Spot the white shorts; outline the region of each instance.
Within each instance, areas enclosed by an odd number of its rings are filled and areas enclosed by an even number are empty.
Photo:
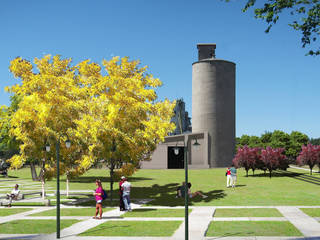
[[[102,203],[102,200],[97,200],[96,203],[98,204]]]

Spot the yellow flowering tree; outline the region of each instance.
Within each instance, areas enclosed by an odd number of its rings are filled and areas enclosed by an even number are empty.
[[[139,67],[139,61],[129,61],[128,57],[121,58],[115,57],[108,61],[104,60],[102,64],[106,71],[105,75],[101,74],[102,69],[98,64],[85,61],[78,65],[79,74],[85,89],[90,95],[89,101],[85,103],[81,119],[76,121],[77,127],[74,131],[74,135],[82,139],[87,139],[89,147],[89,156],[88,161],[102,161],[107,164],[110,171],[111,181],[110,180],[111,200],[112,202],[112,195],[114,176],[114,169],[121,168],[123,164],[129,163],[137,167],[140,161],[149,159],[157,144],[170,132],[172,132],[175,126],[170,121],[175,103],[168,100],[156,102],[157,96],[155,90],[162,84],[160,80],[146,73],[147,67]],[[89,165],[93,163],[86,162]]]
[[[102,67],[98,64],[85,60],[75,66],[71,66],[71,59],[61,59],[58,55],[52,58],[48,55],[40,59],[35,58],[34,62],[38,70],[34,73],[33,66],[30,62],[20,58],[15,59],[11,62],[10,70],[14,75],[22,80],[22,84],[13,86],[7,90],[18,95],[22,98],[18,108],[11,120],[11,134],[21,141],[20,154],[12,157],[10,161],[13,168],[21,167],[28,158],[45,159],[42,165],[43,176],[49,178],[53,176],[56,160],[55,151],[56,141],[60,141],[61,151],[61,173],[67,173],[67,183],[70,178],[83,173],[99,160],[106,163],[110,171],[111,179],[110,185],[112,197],[114,170],[122,167],[123,164],[137,167],[140,161],[149,159],[156,146],[169,133],[176,127],[170,121],[175,103],[168,100],[158,101],[155,90],[162,84],[160,80],[147,73],[147,67],[139,67],[139,61],[130,61],[127,57],[123,58],[115,57],[108,61],[104,60],[102,64],[107,73],[102,74]],[[68,150],[62,142],[69,138],[73,146]],[[45,153],[42,149],[46,143],[51,145],[51,153]]]
[[[13,115],[11,121],[11,134],[22,143],[20,146],[20,154],[15,155],[9,160],[11,164],[11,168],[19,168],[29,159],[38,159],[41,163],[41,180],[44,186],[44,179],[54,176],[56,158],[55,153],[57,140],[61,146],[61,162],[68,158],[71,150],[66,148],[64,144],[60,144],[69,137],[74,142],[80,142],[72,134],[70,130],[76,127],[74,120],[79,118],[79,106],[81,106],[81,101],[85,98],[82,92],[76,73],[76,68],[70,66],[71,59],[61,59],[60,56],[53,56],[48,55],[40,59],[35,58],[34,63],[38,69],[34,70],[34,66],[30,62],[19,57],[11,61],[10,70],[16,78],[21,78],[21,83],[8,88],[6,90],[17,95],[21,98],[18,109]],[[45,144],[51,144],[51,153],[46,153],[44,149]],[[68,170],[63,168],[67,164],[62,164],[61,174]]]

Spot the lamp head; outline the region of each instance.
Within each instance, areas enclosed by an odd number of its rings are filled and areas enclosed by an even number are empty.
[[[67,148],[70,148],[71,144],[71,142],[68,138],[65,142]]]

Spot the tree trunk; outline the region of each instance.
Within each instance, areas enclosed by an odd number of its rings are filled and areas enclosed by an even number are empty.
[[[32,178],[33,181],[39,181],[40,180],[38,176],[37,175],[36,168],[33,162],[30,162],[30,166]]]
[[[41,178],[42,192],[42,199],[45,200],[45,184],[44,177]]]
[[[254,171],[256,170],[252,169],[253,173],[253,177],[254,175]]]
[[[114,164],[113,159],[111,159],[110,174],[110,203],[112,207],[113,193],[113,186],[114,180],[113,182],[114,172]]]
[[[246,170],[246,177],[248,177],[248,171],[250,170]]]
[[[270,169],[269,172],[269,177],[271,178],[272,171]]]
[[[68,199],[69,196],[69,176],[67,173],[66,180],[66,193]]]

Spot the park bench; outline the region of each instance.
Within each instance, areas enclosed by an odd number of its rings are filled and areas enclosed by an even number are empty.
[[[35,202],[44,201],[41,199],[36,199],[32,198],[30,199],[26,199],[26,196],[36,195],[40,195],[38,196],[42,197],[42,192],[29,192],[25,193],[19,193],[18,196],[13,199],[13,203],[14,201],[18,201],[27,202],[32,199],[32,201],[37,201]],[[2,200],[8,200],[8,198],[7,196],[3,196],[1,197],[0,198],[0,206],[4,205],[4,202],[6,202]],[[50,204],[50,200],[48,199],[47,198],[44,202],[46,206],[49,206]]]

